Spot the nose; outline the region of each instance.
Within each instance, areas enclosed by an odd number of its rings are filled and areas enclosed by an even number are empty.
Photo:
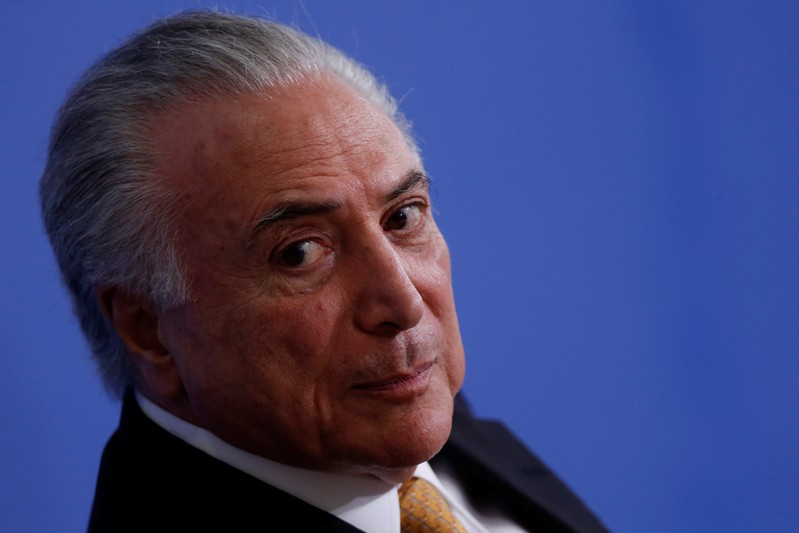
[[[390,336],[414,327],[420,322],[424,312],[424,303],[422,297],[412,279],[408,267],[391,242],[381,236],[377,241],[364,246],[357,255],[361,267],[355,270],[357,277],[354,281],[356,288],[356,295],[354,303],[355,322],[358,327],[367,333]]]

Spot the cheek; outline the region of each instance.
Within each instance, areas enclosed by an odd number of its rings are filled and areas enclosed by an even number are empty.
[[[414,283],[423,298],[439,318],[446,322],[456,321],[451,281],[450,259],[447,246],[442,237],[438,237],[436,245],[429,247],[424,254],[413,255],[410,259],[410,266],[412,270]]]
[[[212,318],[202,337],[186,346],[187,375],[184,379],[187,392],[198,403],[195,407],[212,423],[220,426],[253,423],[252,419],[260,420],[267,412],[272,424],[284,424],[299,417],[309,419],[320,396],[328,397],[335,388],[335,371],[327,354],[331,351],[328,328],[324,328],[323,308],[315,305],[300,306],[284,306],[278,314],[272,309],[240,308],[220,315],[226,318]],[[239,412],[240,422],[225,421],[226,413]]]
[[[445,242],[441,236],[440,244],[420,267],[423,274],[424,281],[429,285],[428,304],[444,330],[445,341],[448,347],[446,354],[446,371],[451,391],[454,395],[461,388],[465,374],[465,357],[459,327],[452,288],[449,252]]]
[[[252,301],[253,305],[237,308],[229,331],[225,334],[228,338],[228,346],[235,347],[235,357],[246,370],[261,373],[265,378],[299,387],[314,386],[328,374],[336,361],[328,355],[339,352],[340,335],[343,330],[341,307],[334,298],[322,294],[313,297],[301,296],[290,298],[264,298],[268,303]]]

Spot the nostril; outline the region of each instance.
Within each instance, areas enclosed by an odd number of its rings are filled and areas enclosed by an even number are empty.
[[[376,329],[382,333],[388,336],[393,336],[399,334],[403,329],[400,325],[394,322],[384,322],[379,324]]]
[[[393,322],[383,322],[383,323],[379,325],[383,327],[390,328],[401,329],[399,325],[397,323]]]

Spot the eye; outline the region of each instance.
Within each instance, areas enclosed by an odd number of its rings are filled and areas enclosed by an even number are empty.
[[[410,204],[401,207],[395,211],[389,216],[384,225],[384,229],[388,231],[395,230],[400,230],[417,226],[422,221],[422,211],[420,206],[416,204]]]
[[[312,240],[303,240],[289,244],[280,251],[278,255],[278,260],[281,265],[292,268],[296,268],[309,265],[315,263],[324,254],[325,250],[321,244]]]

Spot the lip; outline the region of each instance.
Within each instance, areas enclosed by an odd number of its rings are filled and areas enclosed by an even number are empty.
[[[419,366],[408,372],[402,372],[370,382],[356,384],[352,386],[352,390],[388,397],[394,397],[397,399],[402,399],[406,397],[414,397],[424,392],[428,388],[433,367],[433,361]]]

